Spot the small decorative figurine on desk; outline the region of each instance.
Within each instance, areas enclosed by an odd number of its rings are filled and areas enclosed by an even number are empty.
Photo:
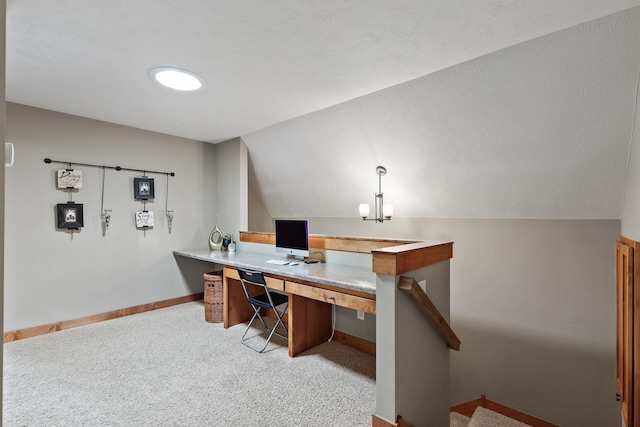
[[[228,251],[229,244],[231,243],[232,239],[232,235],[230,234],[223,234],[222,237],[222,245],[221,250],[224,251]]]
[[[222,241],[222,233],[218,226],[216,225],[212,232],[210,233],[209,240],[209,246],[210,250],[219,250],[221,249]]]

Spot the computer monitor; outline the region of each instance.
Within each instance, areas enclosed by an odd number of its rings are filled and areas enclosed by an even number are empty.
[[[276,250],[277,253],[284,253],[293,256],[303,258],[309,256],[308,235],[308,224],[306,220],[275,220],[275,228]]]

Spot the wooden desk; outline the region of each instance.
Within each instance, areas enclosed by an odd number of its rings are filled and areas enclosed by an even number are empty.
[[[450,286],[449,261],[453,254],[453,242],[427,241],[407,241],[310,235],[310,247],[331,251],[362,253],[371,254],[372,267],[354,267],[330,263],[292,266],[278,266],[264,263],[275,255],[258,255],[242,251],[231,254],[206,250],[174,252],[179,256],[189,257],[223,265],[227,268],[226,289],[232,293],[237,290],[233,270],[238,267],[260,270],[290,293],[289,343],[290,356],[319,342],[313,335],[318,328],[327,328],[318,333],[321,342],[328,338],[329,314],[330,305],[323,301],[328,291],[335,292],[336,303],[349,307],[362,308],[350,305],[355,301],[369,300],[370,307],[376,314],[376,412],[371,419],[374,426],[395,425],[400,416],[414,425],[447,425],[449,417],[450,358],[449,349],[432,322],[425,319],[424,313],[412,297],[397,287],[402,275],[416,281],[427,280],[430,290],[430,299],[448,321]],[[244,243],[273,245],[276,237],[271,233],[240,232],[240,241]],[[361,298],[352,301],[351,296]]]
[[[328,340],[332,331],[332,304],[374,314],[376,313],[376,274],[367,269],[354,266],[331,264],[307,264],[301,263],[295,266],[282,266],[265,263],[269,259],[274,259],[273,255],[240,252],[232,253],[200,249],[187,251],[174,251],[176,255],[183,256],[223,265],[224,313],[224,328],[248,321],[254,313],[247,301],[239,281],[237,266],[263,272],[269,288],[286,292],[289,296],[288,317],[288,346],[289,356],[294,356]]]

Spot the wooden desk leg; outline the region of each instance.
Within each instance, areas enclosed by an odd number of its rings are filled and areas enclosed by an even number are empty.
[[[229,327],[228,311],[229,303],[229,299],[228,290],[229,286],[228,281],[229,280],[225,274],[223,274],[223,326],[225,329]]]
[[[223,298],[224,302],[223,313],[223,323],[225,328],[241,323],[249,321],[254,313],[253,309],[247,300],[241,284],[238,280],[224,277],[223,282]],[[249,291],[251,295],[260,293],[260,289],[256,286],[249,286]]]
[[[293,357],[328,340],[331,335],[332,325],[332,308],[330,304],[291,294],[289,294],[288,319],[288,327],[289,331],[288,342],[289,357]]]

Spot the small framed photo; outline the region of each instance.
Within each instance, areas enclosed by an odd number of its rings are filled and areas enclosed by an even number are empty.
[[[57,184],[58,188],[63,189],[77,188],[76,189],[82,188],[82,171],[78,170],[66,169],[57,170]]]
[[[83,205],[70,202],[63,204],[57,204],[57,226],[61,229],[78,229],[83,227]]]
[[[141,177],[139,178],[134,178],[134,198],[141,200],[154,199],[154,179],[146,177]]]
[[[140,229],[141,228],[150,228],[154,226],[154,211],[138,211],[135,213],[136,221],[136,227]]]

